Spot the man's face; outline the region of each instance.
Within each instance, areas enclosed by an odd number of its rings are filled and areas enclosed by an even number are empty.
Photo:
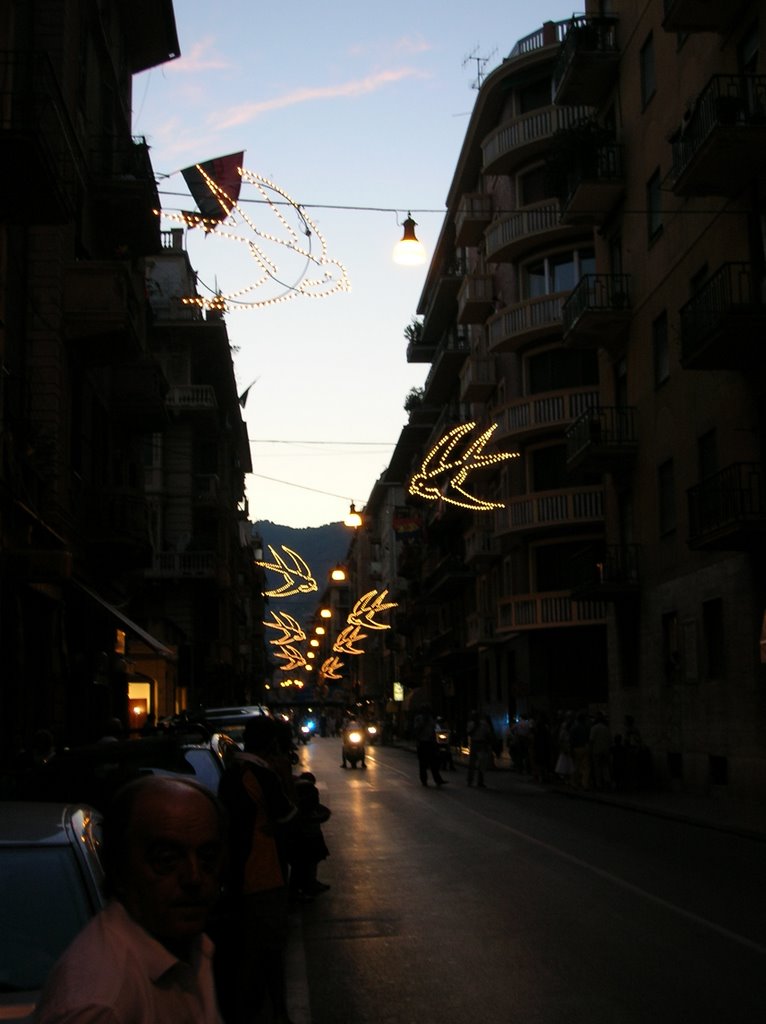
[[[218,898],[222,848],[219,820],[214,805],[205,795],[182,783],[163,779],[163,784],[139,794],[133,810],[127,845],[117,876],[117,895],[133,918],[148,932],[176,953],[204,929],[208,913]]]

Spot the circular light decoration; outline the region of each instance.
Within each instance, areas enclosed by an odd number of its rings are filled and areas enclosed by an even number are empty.
[[[436,443],[424,460],[420,469],[412,478],[409,485],[409,494],[432,500],[438,500],[471,510],[489,510],[505,507],[504,503],[484,500],[469,493],[463,486],[472,472],[508,459],[519,457],[519,452],[502,452],[487,454],[482,450],[497,427],[497,422],[483,432],[464,448],[462,454],[456,452],[461,441],[477,427],[474,421],[454,427]]]
[[[241,167],[237,168],[242,182],[253,185],[259,193],[261,208],[269,212],[273,230],[267,231],[209,174],[203,165],[197,164],[195,170],[225,215],[225,220],[184,212],[177,213],[155,210],[156,214],[189,227],[202,227],[208,236],[216,237],[242,247],[250,258],[246,285],[232,290],[207,288],[209,296],[193,295],[182,299],[183,303],[206,309],[259,309],[297,298],[323,298],[351,289],[346,267],[328,255],[326,241],[306,212],[286,191],[272,181]]]

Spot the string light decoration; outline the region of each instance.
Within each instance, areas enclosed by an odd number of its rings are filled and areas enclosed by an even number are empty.
[[[291,671],[295,669],[304,667],[306,664],[306,659],[295,647],[287,646],[274,653],[276,658],[285,659],[285,664],[279,667],[283,671]]]
[[[242,288],[219,292],[212,297],[189,296],[181,300],[186,304],[208,309],[226,309],[232,306],[245,310],[260,309],[300,297],[316,299],[351,290],[346,268],[337,260],[328,256],[327,243],[315,224],[296,200],[274,182],[243,168],[238,168],[241,180],[254,186],[275,219],[280,234],[265,231],[255,223],[245,211],[201,166],[195,165],[211,194],[227,213],[225,227],[222,221],[184,212],[153,211],[157,215],[188,227],[200,227],[208,234],[242,246],[248,251],[255,268],[255,278]],[[277,256],[269,256],[267,246],[275,250],[283,263],[287,253],[301,261],[295,281],[285,281],[286,269],[278,265]],[[254,298],[253,294],[270,286],[282,288],[280,293],[263,298]],[[298,218],[297,230],[288,220],[279,207],[287,205]],[[312,252],[312,239],[318,243],[318,252]]]
[[[380,593],[375,589],[366,593],[356,602],[348,616],[347,621],[349,625],[376,630],[383,630],[391,628],[389,625],[376,621],[375,616],[380,613],[398,606],[398,602],[386,602],[385,599],[388,594],[388,590],[384,590]]]
[[[487,454],[482,451],[499,424],[494,424],[473,440],[460,455],[456,453],[457,445],[478,426],[474,421],[453,428],[437,442],[425,458],[419,470],[410,480],[409,494],[431,500],[441,500],[447,503],[471,510],[484,511],[505,507],[505,503],[484,500],[469,493],[463,486],[472,472],[508,459],[519,457],[519,452],[502,452]]]
[[[328,657],[323,663],[320,669],[320,679],[332,679],[337,680],[342,678],[340,671],[344,664],[338,657]]]
[[[282,598],[302,593],[310,593],[318,590],[318,586],[308,565],[302,557],[285,545],[280,546],[288,557],[288,561],[275,551],[273,547],[269,546],[273,561],[269,562],[262,560],[256,561],[256,565],[283,576],[284,582],[282,586],[270,591],[264,591],[264,596]]]
[[[282,630],[282,636],[272,639],[270,643],[276,646],[280,646],[297,643],[306,639],[306,635],[300,625],[295,618],[287,613],[278,613],[271,611],[273,622],[263,621],[263,625],[268,628]]]
[[[338,635],[332,649],[339,654],[359,655],[364,654],[364,650],[360,648],[356,648],[355,644],[366,638],[368,634],[365,634],[358,625],[347,625]]]

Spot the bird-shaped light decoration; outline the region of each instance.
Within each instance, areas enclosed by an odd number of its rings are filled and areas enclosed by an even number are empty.
[[[306,639],[306,635],[300,625],[294,617],[285,612],[279,613],[271,611],[273,622],[263,621],[263,625],[268,628],[282,630],[282,636],[274,638],[270,642],[272,645],[281,646],[300,642]]]
[[[348,616],[348,625],[377,630],[391,629],[390,625],[376,621],[375,616],[384,611],[397,607],[397,602],[386,602],[385,599],[388,594],[388,590],[384,590],[380,593],[376,590],[371,590],[361,597],[355,604]]]
[[[431,500],[438,500],[472,510],[482,511],[505,507],[503,502],[488,501],[477,497],[464,489],[464,485],[469,475],[476,470],[519,456],[519,452],[502,452],[487,454],[482,450],[497,427],[496,423],[480,434],[459,455],[456,450],[462,439],[468,436],[477,427],[474,421],[454,427],[436,443],[424,460],[420,469],[412,478],[409,485],[410,494]]]
[[[354,646],[367,636],[358,625],[347,625],[338,635],[332,649],[337,653],[341,654],[360,655],[364,653],[362,649]]]
[[[270,591],[264,591],[264,595],[270,597],[286,597],[301,593],[310,593],[319,589],[307,563],[295,551],[282,544],[282,549],[289,557],[290,564],[269,545],[269,549],[274,562],[260,561],[256,563],[266,570],[270,570],[283,576],[285,582],[282,586]]]
[[[328,657],[323,663],[320,670],[320,678],[325,679],[341,679],[340,670],[344,664],[338,657]]]
[[[306,661],[303,655],[295,648],[291,646],[286,646],[275,652],[275,657],[285,660],[285,664],[280,666],[281,671],[290,671],[297,668],[300,668],[306,665]]]

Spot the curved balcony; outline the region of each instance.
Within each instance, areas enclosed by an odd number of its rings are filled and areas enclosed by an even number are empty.
[[[562,323],[562,306],[570,292],[560,292],[529,299],[507,307],[488,321],[488,331],[489,347],[492,352],[513,352],[552,335],[560,334]]]
[[[497,381],[494,357],[488,356],[481,356],[473,354],[467,358],[460,371],[460,399],[465,402],[484,401],[490,396],[495,389]]]
[[[478,245],[488,224],[491,223],[493,199],[490,194],[482,193],[466,193],[461,197],[455,216],[455,245],[463,247],[470,247]]]
[[[561,591],[501,597],[498,602],[498,632],[503,633],[546,628],[592,625],[602,625],[606,623],[606,605],[600,601],[587,601],[575,600],[570,591]]]
[[[616,38],[617,18],[584,16],[574,19],[563,43],[561,53],[554,72],[552,87],[554,101],[558,104],[573,103],[600,105],[611,88],[616,77],[620,56]]]
[[[486,319],[493,311],[495,299],[494,278],[489,274],[469,274],[463,280],[458,295],[458,306],[457,319],[460,324],[483,324]]]
[[[548,200],[543,203],[525,208],[501,219],[493,221],[486,233],[486,259],[491,262],[511,262],[540,249],[555,244],[560,244],[579,235],[582,231],[561,222],[559,203]]]
[[[508,440],[516,444],[523,444],[532,439],[563,432],[586,410],[599,403],[599,391],[592,387],[547,392],[523,397],[510,402],[495,411],[495,419],[498,424],[496,440]]]
[[[559,107],[550,105],[511,119],[489,134],[482,144],[483,162],[482,173],[487,174],[509,174],[525,163],[544,156],[554,132],[568,128],[592,114],[592,108],[588,106],[573,106]]]
[[[587,487],[565,488],[549,491],[532,493],[513,498],[502,508],[495,511],[495,532],[499,535],[504,534],[523,535],[576,526],[602,525],[604,520],[604,489],[601,485]]]

